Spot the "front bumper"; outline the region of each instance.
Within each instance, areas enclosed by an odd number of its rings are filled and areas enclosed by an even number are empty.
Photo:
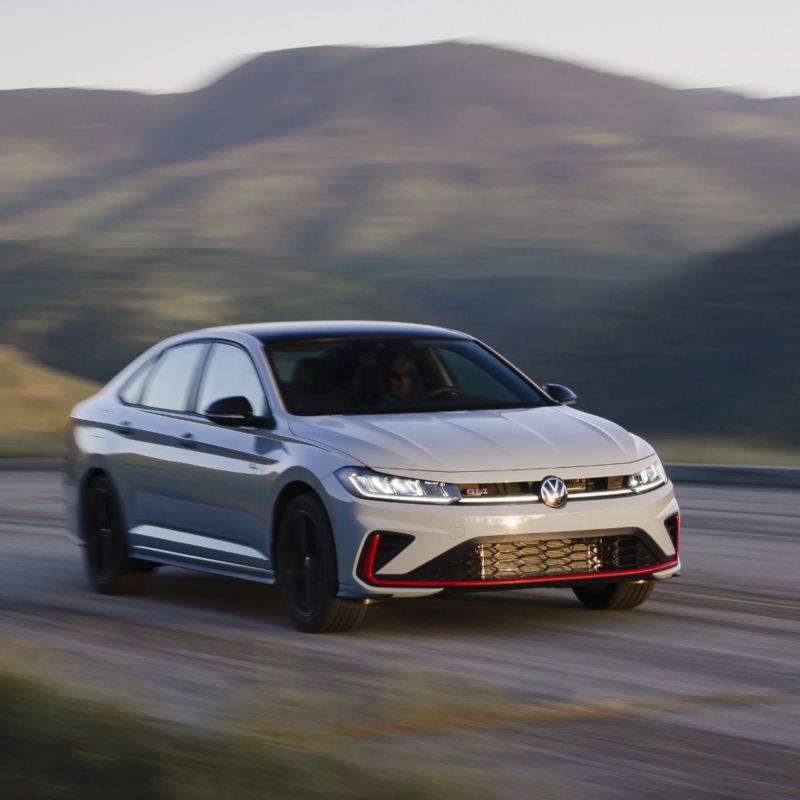
[[[431,587],[452,589],[509,588],[522,584],[557,585],[576,585],[588,579],[640,580],[656,572],[660,573],[678,566],[677,552],[670,557],[656,550],[642,531],[626,529],[621,531],[588,531],[556,539],[540,539],[536,537],[497,541],[483,537],[455,547],[410,573],[403,575],[391,574],[391,567],[382,567],[386,559],[381,557],[381,546],[388,540],[390,549],[399,540],[395,534],[375,532],[370,536],[359,563],[357,573],[367,585],[382,587]],[[677,529],[678,515],[672,518]]]
[[[679,573],[677,537],[671,537],[665,522],[680,512],[670,483],[642,495],[569,502],[555,510],[539,504],[473,505],[438,506],[353,498],[333,477],[327,486],[339,560],[340,595],[347,596],[423,596],[454,589],[522,588],[527,585],[568,586],[589,581],[663,579]],[[597,571],[595,562],[588,562],[590,570],[562,575],[546,574],[507,578],[481,575],[447,580],[439,574],[426,574],[425,568],[453,551],[490,542],[503,552],[505,543],[520,543],[535,549],[538,542],[567,541],[570,552],[580,552],[584,558],[592,539],[625,534],[634,535],[643,541],[653,555],[646,565],[636,563],[633,568]],[[408,540],[395,556],[376,565],[379,536],[386,533],[407,536]]]

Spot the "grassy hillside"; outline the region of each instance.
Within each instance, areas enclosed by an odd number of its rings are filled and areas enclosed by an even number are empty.
[[[36,364],[19,352],[7,346],[0,346],[0,419],[4,420],[0,428],[0,456],[15,456],[57,455],[63,452],[67,420],[70,408],[97,390],[95,384]]]
[[[132,93],[67,90],[0,92],[0,240],[77,240],[84,249],[118,252],[120,248],[217,248],[264,253],[270,257],[320,259],[403,255],[417,259],[468,254],[475,248],[498,247],[601,252],[667,262],[691,252],[722,246],[795,219],[800,195],[800,122],[781,105],[725,93],[691,93],[545,58],[481,45],[445,43],[403,48],[320,47],[270,53],[255,58],[204,89],[181,95],[145,96]]]

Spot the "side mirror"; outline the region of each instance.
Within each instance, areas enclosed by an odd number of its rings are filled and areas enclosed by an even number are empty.
[[[542,387],[553,400],[562,405],[574,405],[578,398],[576,394],[569,388],[559,384],[553,383],[542,384]]]
[[[214,401],[203,412],[205,417],[216,424],[226,426],[259,425],[263,419],[254,415],[252,407],[248,399],[242,396],[233,396]]]

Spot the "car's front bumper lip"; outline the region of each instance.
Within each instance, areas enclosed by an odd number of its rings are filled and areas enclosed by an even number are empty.
[[[679,576],[681,569],[681,562],[679,556],[670,564],[661,565],[652,573],[650,577],[655,580],[666,580],[666,579]]]

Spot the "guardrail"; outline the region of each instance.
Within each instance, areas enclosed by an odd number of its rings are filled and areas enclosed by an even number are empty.
[[[667,473],[673,482],[683,483],[729,485],[764,486],[786,488],[800,488],[800,468],[713,465],[679,463],[665,465]],[[0,471],[58,471],[64,468],[64,459],[32,458],[30,459],[0,459]]]

